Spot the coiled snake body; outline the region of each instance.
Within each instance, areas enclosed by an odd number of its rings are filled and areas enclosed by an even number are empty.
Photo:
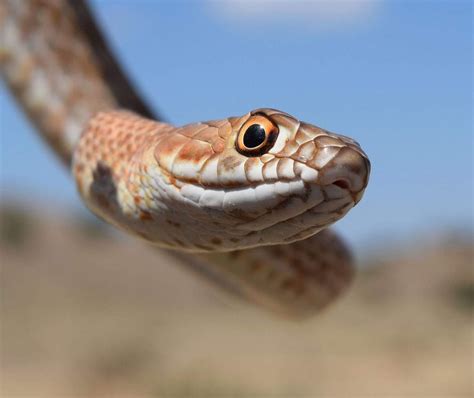
[[[179,127],[151,119],[152,113],[136,93],[111,54],[88,9],[82,1],[48,0],[26,2],[11,0],[0,3],[1,42],[0,57],[3,74],[10,87],[46,139],[67,164],[71,165],[78,189],[86,205],[101,218],[158,246],[175,249],[181,260],[199,267],[219,282],[268,307],[294,315],[310,315],[327,304],[344,290],[353,275],[350,254],[340,239],[325,228],[345,215],[361,198],[368,181],[370,165],[367,157],[355,141],[301,121],[281,111],[265,108],[252,111],[242,116],[197,123]]]

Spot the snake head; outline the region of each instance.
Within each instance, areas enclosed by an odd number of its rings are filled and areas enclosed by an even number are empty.
[[[264,108],[252,111],[242,116],[188,125],[174,130],[160,140],[154,149],[154,156],[165,179],[161,189],[167,188],[167,197],[171,198],[167,206],[173,207],[187,227],[187,233],[180,232],[180,242],[189,246],[191,250],[230,250],[269,244],[289,243],[306,238],[322,230],[342,217],[360,200],[367,185],[370,171],[370,162],[358,143],[347,137],[329,132],[313,125],[298,120],[289,114],[273,109]]]

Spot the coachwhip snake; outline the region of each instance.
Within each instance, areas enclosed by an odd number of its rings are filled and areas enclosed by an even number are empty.
[[[72,170],[80,194],[89,209],[106,221],[157,246],[174,249],[180,260],[198,267],[218,282],[267,307],[296,316],[310,315],[326,305],[346,289],[353,275],[351,255],[341,240],[325,228],[341,218],[360,200],[367,185],[370,169],[368,158],[354,140],[301,121],[290,115],[274,109],[264,108],[239,116],[176,127],[156,119],[135,91],[111,53],[86,4],[76,0],[40,0],[32,1],[2,0],[0,6],[1,70],[8,85],[46,140]]]

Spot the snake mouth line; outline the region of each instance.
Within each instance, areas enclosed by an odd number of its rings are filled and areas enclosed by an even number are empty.
[[[282,211],[294,204],[295,200],[301,200],[301,208],[299,212],[293,212],[289,217],[277,219],[271,224],[266,225],[265,228],[275,224],[288,221],[295,217],[324,203],[328,203],[335,199],[345,198],[348,205],[347,197],[353,205],[357,203],[357,195],[352,193],[346,180],[342,178],[325,185],[320,184],[317,177],[310,181],[305,181],[301,176],[302,172],[296,173],[294,178],[283,178],[272,181],[255,182],[237,186],[208,185],[204,186],[198,183],[196,179],[187,179],[172,175],[161,167],[159,168],[167,178],[169,184],[173,186],[183,200],[193,205],[214,210],[220,211],[237,221],[236,227],[248,227],[262,217]],[[231,209],[224,210],[224,195],[229,194],[236,195],[240,193],[242,198],[253,195],[254,201],[244,200],[240,209],[238,205],[240,198],[235,195],[234,199],[237,205]],[[275,203],[271,206],[266,208],[262,207],[256,211],[245,213],[249,206],[249,202],[265,204],[266,201]],[[340,192],[335,198],[329,198],[325,191],[332,185]],[[204,198],[213,195],[220,198],[219,204],[209,205]],[[301,161],[292,159],[296,163],[318,173],[318,170]],[[260,189],[264,192],[263,197],[259,198],[256,192]],[[312,202],[310,206],[307,205],[308,201]]]
[[[280,156],[271,154],[275,157],[273,158],[284,159],[288,159],[294,161],[293,170],[294,178],[281,177],[269,179],[261,181],[249,181],[244,185],[238,182],[225,184],[217,183],[201,183],[200,178],[188,178],[175,175],[171,173],[159,164],[157,165],[161,173],[166,177],[170,184],[174,186],[179,190],[186,185],[191,185],[194,187],[204,189],[211,189],[217,191],[237,192],[245,190],[249,188],[256,188],[263,185],[268,185],[275,184],[280,182],[287,183],[302,181],[306,184],[311,184],[320,187],[325,187],[333,185],[350,192],[350,184],[347,179],[342,177],[333,182],[325,184],[321,183],[317,177],[311,180],[306,180],[301,177],[302,172],[295,171],[295,165],[297,164],[307,168],[314,172],[319,174],[322,170],[312,166],[301,160],[291,156]]]

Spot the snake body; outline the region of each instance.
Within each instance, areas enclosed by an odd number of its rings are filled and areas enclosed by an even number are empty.
[[[342,217],[359,202],[368,183],[370,162],[356,141],[301,121],[284,112],[267,108],[257,109],[240,116],[179,126],[152,119],[153,115],[118,66],[83,1],[49,0],[25,2],[10,0],[0,4],[1,42],[0,57],[3,76],[26,111],[55,151],[71,167],[79,192],[85,203],[95,214],[121,229],[161,247],[174,249],[180,259],[199,268],[219,282],[268,307],[294,315],[308,315],[323,307],[346,289],[353,273],[350,253],[340,239],[325,228]]]

